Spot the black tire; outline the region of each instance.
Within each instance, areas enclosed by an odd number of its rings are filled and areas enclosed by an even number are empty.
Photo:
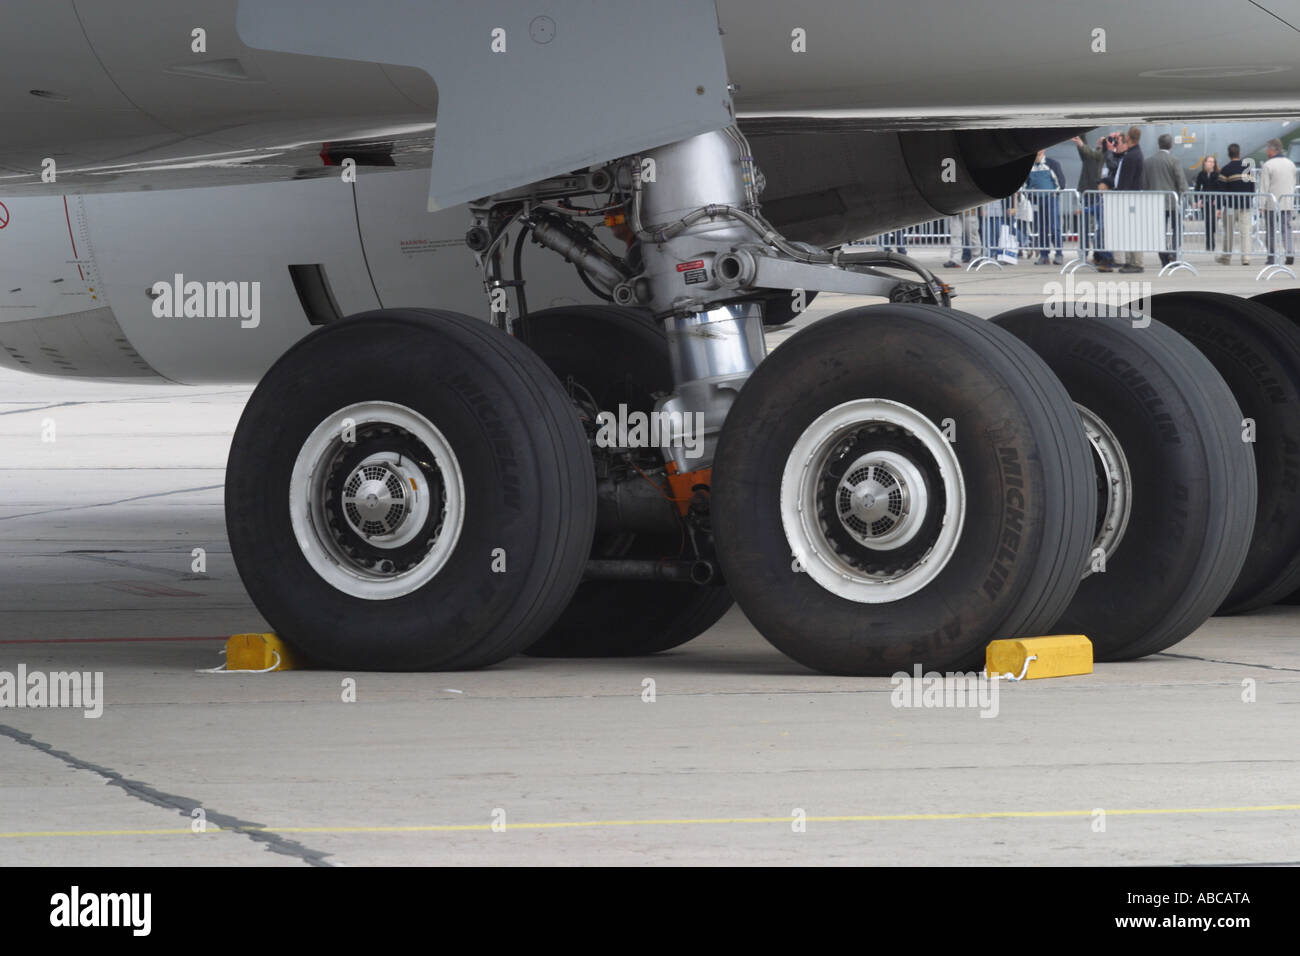
[[[842,312],[795,333],[758,367],[729,413],[715,459],[712,512],[720,562],[738,603],[758,630],[783,653],[814,669],[838,674],[886,675],[918,665],[941,670],[979,668],[988,641],[1040,633],[1060,616],[1077,587],[1089,550],[1095,502],[1086,442],[1066,392],[1040,359],[1013,336],[971,315],[930,305],[880,305]],[[884,399],[919,413],[922,431],[939,427],[945,418],[955,419],[956,438],[941,455],[955,455],[964,480],[966,515],[948,560],[941,565],[932,556],[948,524],[917,508],[916,536],[889,553],[897,568],[871,564],[881,553],[857,549],[834,530],[841,561],[856,560],[866,583],[850,585],[857,597],[868,594],[870,575],[912,574],[933,559],[941,570],[926,582],[926,571],[911,579],[918,590],[886,603],[864,603],[819,584],[808,564],[800,574],[792,565],[793,541],[783,526],[783,475],[801,442],[816,438],[826,419],[862,400]],[[917,452],[914,432],[877,426],[869,414],[865,430],[851,422],[847,449],[842,450],[834,427],[809,484],[816,489],[859,473],[847,455],[900,450],[914,462],[939,461],[930,451]],[[918,485],[938,515],[956,489],[932,469]],[[837,586],[835,564],[827,559],[816,570]]]
[[[1274,290],[1250,297],[1249,301],[1266,306],[1275,311],[1295,325],[1300,326],[1300,289],[1288,288]],[[1287,605],[1300,605],[1300,588],[1287,595],[1277,599],[1277,603]]]
[[[1266,306],[1231,295],[1205,292],[1174,292],[1152,297],[1151,315],[1183,335],[1213,364],[1235,396],[1243,417],[1255,420],[1255,440],[1247,446],[1253,451],[1257,478],[1258,504],[1249,556],[1238,578],[1217,613],[1240,613],[1275,603],[1300,588],[1300,329]],[[1238,441],[1245,426],[1238,421]]]
[[[1127,528],[1107,558],[1104,573],[1090,573],[1053,629],[1060,633],[1082,633],[1091,639],[1097,661],[1132,659],[1166,649],[1193,632],[1221,605],[1246,560],[1255,513],[1254,460],[1240,439],[1240,414],[1235,399],[1213,366],[1188,341],[1157,321],[1136,329],[1128,318],[1045,317],[1040,306],[1010,311],[991,320],[1019,337],[1044,358],[1074,399],[1111,429],[1128,462],[1132,505]]]
[[[565,610],[546,633],[524,651],[532,657],[611,657],[648,655],[680,646],[709,629],[734,603],[726,586],[652,581],[592,580],[581,583]],[[602,411],[626,404],[631,411],[653,412],[657,395],[672,391],[672,377],[667,342],[660,326],[643,311],[607,306],[574,306],[542,310],[527,317],[528,343],[564,384],[571,380],[587,391]],[[683,544],[680,534],[667,537],[641,533],[632,538],[596,534],[591,557],[648,558],[677,557]],[[654,464],[663,464],[656,453]]]
[[[536,355],[511,337],[472,317],[444,311],[405,309],[367,312],[324,327],[290,349],[262,379],[243,413],[231,446],[226,483],[227,526],[235,562],[252,599],[279,636],[315,663],[332,667],[386,670],[463,669],[485,666],[511,656],[536,639],[563,610],[583,574],[595,522],[595,490],[585,433],[564,389]],[[463,481],[463,524],[442,569],[411,593],[376,600],[347,592],[325,579],[303,554],[287,506],[296,459],[314,429],[356,402],[391,402],[422,415],[442,433],[457,459]],[[352,444],[379,443],[394,441],[380,426],[366,426]],[[496,549],[504,549],[505,571],[492,569]],[[435,537],[443,533],[449,490]],[[356,534],[346,540],[350,547],[366,546]]]
[[[1300,323],[1300,289],[1294,288],[1287,288],[1273,290],[1250,297],[1248,301],[1269,307],[1294,323]]]

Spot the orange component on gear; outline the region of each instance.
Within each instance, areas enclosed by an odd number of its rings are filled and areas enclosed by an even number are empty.
[[[671,496],[681,514],[686,515],[696,490],[702,488],[707,491],[711,485],[711,467],[690,472],[678,472],[675,463],[669,462],[666,467]]]

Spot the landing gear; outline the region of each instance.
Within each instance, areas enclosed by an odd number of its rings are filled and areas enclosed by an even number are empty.
[[[1091,448],[1090,476],[1096,481],[1098,507],[1092,524],[1093,550],[1081,586],[1051,630],[1088,635],[1098,661],[1131,659],[1164,650],[1193,632],[1224,602],[1246,559],[1255,522],[1255,466],[1249,447],[1240,441],[1241,416],[1230,390],[1209,362],[1189,342],[1157,321],[1135,329],[1131,317],[1048,318],[1041,307],[1027,307],[1000,315],[992,321],[1017,336],[1045,360],[1074,400]]]
[[[720,560],[737,602],[764,636],[786,654],[814,669],[840,674],[885,675],[917,665],[940,669],[978,668],[987,641],[1044,632],[1070,602],[1089,552],[1095,503],[1088,448],[1069,397],[1041,361],[1013,337],[970,315],[932,306],[898,305],[849,310],[796,333],[756,370],[731,410],[718,450],[713,491],[713,513]]]
[[[653,413],[657,395],[670,393],[673,383],[667,340],[660,326],[639,310],[601,306],[575,306],[534,312],[527,318],[528,341],[567,389],[594,433],[595,417],[602,412],[616,414],[621,405],[630,412]],[[685,581],[621,580],[584,580],[557,621],[525,654],[543,657],[593,657],[646,655],[679,646],[711,628],[733,604],[726,586]],[[668,493],[663,457],[659,448],[605,448],[593,442],[603,513],[613,518],[597,530],[590,554],[595,561],[641,561],[680,560],[696,556],[696,546],[712,547],[703,534],[697,534],[673,502],[662,500]],[[661,518],[650,517],[638,531],[628,527],[635,519],[616,503],[628,482],[638,491],[657,485],[647,504],[658,509]]]
[[[761,214],[762,176],[742,135],[733,127],[475,201],[466,243],[477,255],[497,328],[449,313],[389,309],[326,326],[283,356],[252,397],[232,447],[226,499],[234,558],[259,608],[284,639],[321,663],[350,667],[441,668],[485,666],[521,650],[539,656],[638,655],[674,647],[708,628],[735,598],[763,635],[792,658],[817,669],[846,675],[978,668],[988,641],[1068,628],[1090,634],[1102,660],[1148,654],[1184,637],[1223,601],[1242,568],[1255,519],[1254,459],[1238,440],[1239,409],[1209,362],[1170,330],[1156,325],[1139,337],[1106,322],[985,322],[947,308],[950,289],[906,257],[820,248],[783,237]],[[615,305],[527,312],[520,252],[526,235],[572,264],[593,293]],[[850,311],[800,330],[768,358],[762,326],[787,321],[818,291],[880,296],[891,304]],[[658,438],[605,428],[636,415],[654,417]],[[602,221],[624,245],[617,251],[595,232]],[[506,314],[509,290],[517,294],[518,318]],[[513,248],[511,279],[502,252]]]
[[[226,512],[233,557],[254,603],[280,636],[310,659],[328,666],[392,670],[474,668],[507,658],[540,637],[562,611],[581,580],[592,539],[596,498],[587,439],[564,389],[539,358],[511,337],[467,316],[428,310],[384,310],[333,323],[294,346],[267,374],[250,399],[233,439],[227,471]]]
[[[1244,612],[1271,604],[1300,588],[1300,405],[1300,328],[1260,304],[1222,293],[1180,292],[1157,295],[1151,299],[1151,314],[1190,341],[1213,365],[1226,382],[1240,406],[1242,417],[1237,426],[1237,441],[1253,452],[1258,482],[1258,508],[1249,555],[1231,591],[1225,599],[1219,613]]]

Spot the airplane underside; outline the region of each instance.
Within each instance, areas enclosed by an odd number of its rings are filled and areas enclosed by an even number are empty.
[[[225,489],[230,547],[250,597],[282,639],[322,666],[403,670],[481,668],[520,653],[550,656],[642,655],[676,647],[703,632],[736,602],[761,634],[798,663],[832,674],[978,669],[990,640],[1058,632],[1087,634],[1098,660],[1130,660],[1172,647],[1215,613],[1251,610],[1300,590],[1300,510],[1293,506],[1300,413],[1300,296],[1292,288],[1259,302],[1202,292],[1156,296],[1148,312],[1065,318],[1021,308],[986,322],[951,307],[950,287],[906,255],[850,249],[845,241],[1014,193],[1038,150],[1094,124],[1084,109],[1054,124],[918,129],[858,119],[733,115],[713,5],[687,10],[705,23],[658,70],[707,78],[675,86],[635,124],[576,124],[571,114],[538,124],[543,83],[493,107],[536,134],[528,150],[457,139],[476,100],[455,98],[493,62],[442,39],[436,49],[466,73],[441,91],[431,185],[412,215],[429,199],[443,235],[380,240],[364,220],[366,180],[412,173],[372,171],[340,183],[336,162],[375,148],[344,144],[307,183],[206,188],[197,202],[218,201],[223,190],[296,188],[343,212],[342,236],[306,236],[302,243],[344,243],[296,261],[225,250],[211,258],[151,252],[148,274],[104,261],[111,253],[74,253],[81,299],[76,310],[0,325],[0,361],[39,372],[186,381],[258,379],[231,446]],[[375,10],[348,4],[303,24],[289,2],[239,6],[240,32],[249,44],[303,55],[332,56],[384,61],[361,25]],[[881,297],[883,304],[846,311],[804,327],[768,355],[763,328],[788,323],[820,292]],[[262,271],[271,307],[255,320],[244,298],[217,320],[204,316],[203,279],[238,281]],[[557,27],[532,19],[507,42],[543,58]],[[102,249],[94,213],[129,199],[85,196],[87,234]],[[467,17],[507,16],[499,3]],[[510,76],[538,76],[524,59]]]

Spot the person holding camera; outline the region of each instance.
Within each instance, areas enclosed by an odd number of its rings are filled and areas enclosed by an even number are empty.
[[[1107,145],[1113,155],[1113,171],[1103,179],[1098,188],[1102,190],[1127,191],[1139,191],[1145,187],[1144,159],[1140,145],[1141,131],[1137,126],[1131,126],[1126,132],[1112,134],[1107,139]],[[1143,273],[1143,254],[1139,251],[1125,251],[1125,263],[1118,271],[1126,273]],[[1109,264],[1098,265],[1098,271],[1108,272],[1112,270]]]

